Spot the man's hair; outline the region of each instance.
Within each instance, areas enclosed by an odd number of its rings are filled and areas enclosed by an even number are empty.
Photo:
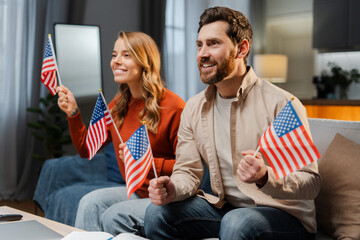
[[[239,11],[237,11],[224,7],[215,7],[211,8],[207,8],[204,12],[200,17],[198,33],[204,25],[212,23],[217,21],[221,21],[228,22],[229,26],[226,33],[234,44],[240,44],[245,38],[249,43],[249,50],[247,54],[244,58],[245,65],[247,63],[247,59],[251,49],[252,43],[252,36],[253,34],[251,26],[247,18],[244,14]]]

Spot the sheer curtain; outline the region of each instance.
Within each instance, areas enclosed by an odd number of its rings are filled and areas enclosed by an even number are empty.
[[[163,57],[164,61],[165,77],[168,88],[176,93],[186,101],[206,87],[200,80],[196,60],[196,46],[197,32],[200,16],[206,8],[216,6],[225,6],[243,12],[250,20],[250,0],[204,0],[200,1],[186,0],[166,0],[166,14],[165,23],[166,27],[165,36],[165,44]]]
[[[53,23],[57,21],[62,21],[67,15],[62,13],[68,9],[68,1],[58,0],[0,0],[0,114],[0,200],[10,200],[19,201],[31,197],[38,177],[39,163],[33,160],[30,156],[34,149],[42,148],[36,144],[26,123],[34,121],[36,116],[25,111],[29,106],[37,107],[39,103],[39,97],[47,94],[45,87],[41,85],[40,76],[44,45],[47,33],[52,33]]]
[[[18,183],[21,182],[21,174],[27,174],[20,170],[23,169],[26,161],[25,153],[31,148],[31,143],[28,138],[26,127],[26,109],[31,89],[31,84],[27,78],[29,74],[28,55],[26,48],[30,43],[28,33],[30,32],[28,20],[30,19],[32,14],[34,1],[20,0],[3,0],[1,3],[1,23],[0,70],[1,81],[0,94],[0,108],[1,108],[0,121],[0,199],[13,199],[16,195]]]

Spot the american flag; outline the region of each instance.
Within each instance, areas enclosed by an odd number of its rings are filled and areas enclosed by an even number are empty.
[[[320,155],[299,118],[290,101],[283,109],[261,137],[259,141],[260,149],[268,161],[275,173],[277,180],[307,165],[320,158]]]
[[[93,112],[88,131],[86,138],[86,144],[88,149],[89,155],[89,161],[93,157],[100,148],[107,138],[107,126],[111,126],[113,122],[112,121],[111,116],[106,106],[100,92]]]
[[[50,43],[50,39],[48,38],[47,44],[45,50],[43,62],[41,75],[41,79],[42,83],[46,86],[53,96],[56,94],[57,83],[56,78],[56,68],[54,55],[52,51]]]
[[[138,128],[125,144],[124,150],[125,160],[125,169],[126,177],[127,193],[128,197],[140,187],[144,182],[148,173],[150,168],[153,161],[153,157],[147,132],[145,125]]]

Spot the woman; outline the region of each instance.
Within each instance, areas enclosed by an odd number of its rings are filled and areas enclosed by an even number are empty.
[[[109,108],[123,141],[127,140],[145,121],[148,131],[156,169],[157,175],[170,175],[175,161],[175,150],[177,142],[177,132],[180,120],[180,115],[185,104],[183,100],[175,94],[164,88],[160,75],[160,55],[157,47],[153,39],[144,33],[136,32],[120,32],[115,44],[110,65],[114,75],[114,81],[119,84],[119,92],[109,104]],[[143,236],[143,218],[147,206],[150,202],[147,189],[150,179],[154,178],[154,173],[151,169],[144,183],[128,200],[125,186],[95,190],[82,198],[79,205],[76,219],[75,226],[86,230],[99,231],[105,231],[114,235],[124,232],[130,232]],[[83,123],[73,94],[65,87],[58,87],[59,96],[58,105],[67,115],[72,140],[81,157],[89,157],[85,142],[87,131]],[[109,131],[109,136],[105,144],[113,141],[117,158],[120,171],[125,180],[125,169],[122,159],[122,145],[113,125]]]

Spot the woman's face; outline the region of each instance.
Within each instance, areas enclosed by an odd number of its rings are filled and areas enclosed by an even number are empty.
[[[142,74],[142,68],[136,61],[126,47],[123,38],[118,38],[115,43],[110,64],[112,70],[114,75],[114,81],[117,83],[127,83],[131,88],[131,85],[138,85]]]

